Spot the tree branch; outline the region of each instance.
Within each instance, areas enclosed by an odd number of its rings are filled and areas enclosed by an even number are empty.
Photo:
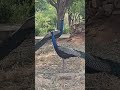
[[[57,10],[57,3],[53,0],[49,0],[50,4],[56,8]]]

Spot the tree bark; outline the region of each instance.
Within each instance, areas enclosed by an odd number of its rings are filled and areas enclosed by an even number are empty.
[[[49,0],[50,4],[54,7],[56,8],[57,14],[57,29],[60,30],[60,20],[63,19],[64,19],[65,12],[67,8],[69,0],[57,0],[57,2],[56,2],[53,0]]]

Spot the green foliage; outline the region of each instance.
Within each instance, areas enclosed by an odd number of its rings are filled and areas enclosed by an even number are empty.
[[[35,26],[37,31],[35,32],[40,32],[35,34],[38,35],[44,35],[45,34],[52,29],[52,30],[55,29],[56,25],[56,12],[54,8],[49,4],[46,3],[46,4],[48,8],[47,7],[45,11],[44,9],[44,12],[40,10],[38,11],[36,11],[35,16]]]
[[[1,0],[0,5],[0,23],[14,23],[12,24],[17,23],[21,23],[28,17],[34,14],[34,3],[31,2],[31,0]]]
[[[10,6],[9,6],[5,3],[0,3],[0,23],[3,22],[4,22],[8,21],[11,16],[12,16],[12,12],[11,11]]]
[[[35,0],[35,21],[36,35],[44,35],[49,31],[56,29],[57,25],[56,27],[57,20],[57,16],[56,9],[52,6],[49,4],[48,0]],[[78,14],[80,18],[83,17],[81,18],[85,18],[85,1],[83,0],[70,0],[70,4],[68,10],[69,8],[68,12],[74,14]],[[68,15],[69,14],[65,15],[65,19],[64,22],[65,20],[64,34],[67,33],[71,32],[70,31],[70,28],[68,22]],[[57,2],[57,0],[53,0],[56,2]]]
[[[81,15],[84,19],[85,17],[85,0],[71,0],[69,7],[69,13],[75,14],[77,14],[75,13],[80,14],[80,17]]]
[[[47,10],[48,6],[47,8],[47,1],[45,0],[35,0],[35,10],[38,11],[42,11]]]
[[[47,34],[47,32],[51,31],[57,28],[56,24],[57,26],[57,13],[55,8],[46,1],[48,0],[36,0],[35,11],[36,9],[35,16],[35,22],[36,34],[35,32],[36,36],[39,35],[39,36]],[[69,31],[69,27],[66,23],[64,33],[68,33]]]
[[[22,5],[19,5],[19,8],[15,8],[17,7],[17,5],[13,5],[11,8],[13,12],[13,14],[10,18],[11,23],[17,22],[17,21],[21,22],[24,21],[25,17],[29,17],[30,9],[31,9],[29,5],[26,3]]]
[[[64,29],[63,35],[64,34],[66,34],[70,32],[69,26],[68,25],[64,25],[66,26]]]

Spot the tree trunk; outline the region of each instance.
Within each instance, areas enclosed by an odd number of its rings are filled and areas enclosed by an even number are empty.
[[[58,11],[57,14],[57,30],[60,30],[60,16]]]
[[[64,19],[65,12],[66,6],[66,0],[57,0],[59,1],[57,5],[57,29],[60,30],[60,20],[63,19]]]
[[[70,0],[57,0],[57,2],[56,2],[53,0],[49,0],[51,5],[55,7],[57,12],[57,29],[60,30],[60,20],[63,19],[64,19],[65,12],[66,10],[67,5],[68,7],[68,1]]]

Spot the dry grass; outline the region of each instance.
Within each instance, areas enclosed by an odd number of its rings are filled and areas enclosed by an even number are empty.
[[[48,43],[45,45],[36,52],[36,82],[35,80],[36,86],[36,90],[85,90],[85,79],[84,74],[85,66],[84,68],[85,63],[84,59],[75,57],[71,58],[65,60],[65,63],[64,72],[62,66],[63,65],[62,60],[56,53],[53,48],[52,43]],[[81,45],[79,37],[74,37],[70,39],[66,39],[58,40],[58,44],[64,44],[61,46],[67,45],[65,46],[76,48],[79,46],[80,49],[84,42],[83,41]],[[72,43],[75,42],[75,38],[76,39],[76,43]],[[84,50],[84,48],[81,49]]]

